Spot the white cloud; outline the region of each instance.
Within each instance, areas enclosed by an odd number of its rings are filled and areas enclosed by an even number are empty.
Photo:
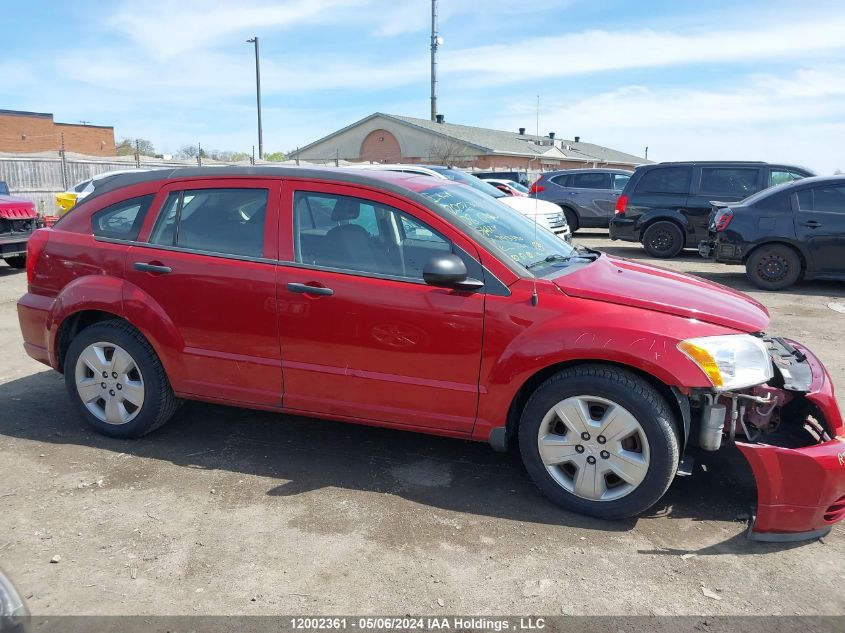
[[[477,85],[493,85],[609,71],[732,62],[747,63],[763,59],[780,60],[829,53],[845,47],[842,34],[845,29],[845,14],[839,13],[747,26],[742,28],[689,32],[658,31],[652,30],[622,31],[593,30],[553,37],[527,38],[518,45],[491,45],[452,51],[444,48],[441,69],[442,74],[472,75]]]
[[[712,90],[682,88],[655,89],[633,85],[571,101],[553,101],[543,104],[540,115],[543,130],[551,129],[568,138],[578,135],[584,140],[642,155],[645,145],[650,147],[649,158],[660,160],[701,159],[735,159],[781,161],[802,164],[826,174],[845,166],[840,149],[845,143],[845,84],[838,80],[845,72],[845,66],[831,65],[800,70],[786,76],[754,75],[741,88]],[[492,122],[498,127],[514,129],[535,114],[527,100],[513,106],[509,115]]]
[[[155,0],[142,3],[127,3],[107,21],[109,25],[122,32],[155,59],[164,60],[185,54],[196,53],[219,46],[224,38],[259,29],[265,32],[312,22],[330,21],[338,10],[363,4],[364,0],[283,0],[252,2],[228,2],[221,0],[181,0],[177,3],[161,0]]]

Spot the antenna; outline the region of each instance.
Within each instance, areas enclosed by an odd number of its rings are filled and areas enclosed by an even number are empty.
[[[537,238],[537,224],[538,202],[537,192],[535,193],[534,214],[534,241],[536,244]],[[532,306],[538,306],[537,280],[535,274],[533,277],[533,288],[531,300]],[[536,136],[539,137],[539,116],[540,94],[537,95],[536,110]]]

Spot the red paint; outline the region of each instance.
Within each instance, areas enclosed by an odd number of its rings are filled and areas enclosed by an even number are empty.
[[[793,341],[787,341],[806,355],[813,371],[813,381],[806,397],[818,407],[836,438],[826,443],[799,449],[788,449],[760,444],[736,443],[751,466],[757,484],[758,496],[754,532],[765,533],[805,532],[827,527],[844,517],[840,512],[832,521],[824,519],[830,507],[838,502],[845,493],[845,431],[829,374],[817,358],[808,349]]]
[[[574,274],[559,278],[556,283],[569,295],[617,303],[622,301],[627,305],[704,321],[745,332],[763,331],[769,324],[769,314],[762,305],[748,296],[707,280],[651,265],[615,257],[606,257]]]
[[[764,330],[769,320],[764,307],[744,295],[704,280],[609,256],[554,280],[523,278],[443,218],[420,204],[411,192],[404,196],[369,185],[337,182],[337,177],[299,179],[292,169],[291,176],[197,177],[146,182],[87,199],[53,227],[36,233],[28,292],[17,304],[26,350],[33,357],[58,369],[57,336],[62,323],[83,310],[98,310],[128,320],[148,339],[162,361],[175,392],[180,397],[399,428],[485,441],[493,428],[503,427],[519,389],[540,372],[568,362],[601,361],[631,367],[683,392],[711,386],[705,374],[675,347],[684,338]],[[292,198],[295,190],[348,194],[391,205],[431,226],[474,256],[509,289],[509,296],[458,292],[417,283],[320,270],[293,263]],[[144,245],[168,192],[199,187],[268,187],[269,191],[263,260],[243,260]],[[740,445],[755,470],[761,494],[758,527],[781,531],[805,530],[843,493],[844,471],[833,464],[838,441],[806,449],[790,450],[754,445]],[[96,241],[91,234],[90,215],[112,203],[152,193],[155,197],[136,244]],[[845,434],[828,375],[815,358],[810,356],[815,379],[809,397],[837,433]],[[463,186],[400,173],[372,172],[372,177],[417,192],[433,186]],[[332,297],[289,292],[288,282],[333,288]],[[165,276],[133,269],[134,262],[170,266],[174,272]],[[531,305],[535,287],[539,302]]]

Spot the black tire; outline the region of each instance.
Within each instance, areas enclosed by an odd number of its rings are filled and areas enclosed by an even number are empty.
[[[666,401],[650,384],[630,371],[610,366],[594,364],[574,367],[561,371],[547,380],[534,392],[523,411],[518,432],[520,451],[525,468],[542,493],[554,503],[568,510],[604,519],[619,519],[634,516],[647,510],[663,496],[673,479],[679,460],[679,441],[677,425]],[[545,416],[556,405],[565,399],[578,396],[597,397],[621,406],[634,416],[648,442],[649,458],[646,474],[640,483],[625,495],[613,500],[590,500],[568,491],[549,473],[540,454],[538,435]]]
[[[84,329],[72,340],[64,360],[64,372],[66,388],[79,413],[92,428],[105,435],[120,438],[137,438],[156,430],[171,418],[178,404],[160,360],[151,346],[141,333],[125,321],[115,319],[96,323]],[[76,363],[81,353],[90,345],[98,342],[112,343],[124,349],[134,360],[142,379],[144,390],[143,402],[134,418],[123,424],[111,424],[98,418],[83,403],[76,386]]]
[[[642,243],[647,253],[651,256],[657,258],[673,258],[683,249],[685,242],[683,231],[678,225],[670,221],[658,221],[648,226],[642,236]]]
[[[562,207],[563,212],[572,234],[573,234],[580,228],[580,224],[579,219],[575,211],[568,207]]]
[[[12,256],[5,258],[6,263],[11,267],[17,269],[21,269],[25,268],[26,264],[26,255],[20,255],[16,256]]]
[[[760,247],[752,252],[746,262],[746,274],[749,280],[757,287],[766,290],[778,290],[786,288],[797,282],[801,276],[801,260],[797,252],[789,246],[781,244],[773,244]]]

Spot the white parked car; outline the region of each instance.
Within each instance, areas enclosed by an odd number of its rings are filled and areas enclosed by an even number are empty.
[[[59,215],[63,215],[69,211],[76,204],[94,191],[97,181],[119,174],[142,171],[150,171],[150,168],[133,168],[131,169],[113,170],[97,174],[91,178],[81,181],[66,191],[56,194],[56,202],[59,209]]]
[[[555,204],[533,198],[511,196],[501,191],[486,181],[478,178],[461,170],[435,165],[381,164],[350,165],[351,168],[404,172],[430,176],[459,182],[470,186],[477,190],[489,195],[504,204],[536,221],[538,225],[547,229],[567,242],[571,242],[571,232],[561,208]]]

